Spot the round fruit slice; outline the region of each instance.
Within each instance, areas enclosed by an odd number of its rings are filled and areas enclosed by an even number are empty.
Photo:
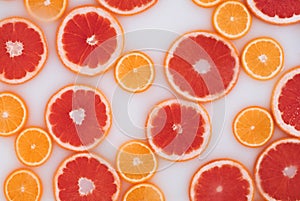
[[[267,22],[274,24],[286,24],[295,23],[299,21],[300,21],[300,2],[297,0],[287,0],[283,1],[277,0],[267,0],[269,1],[261,0],[247,0],[246,3],[247,1],[248,6],[257,17]]]
[[[253,201],[254,189],[253,180],[244,166],[238,162],[234,161],[230,159],[220,159],[218,160],[212,161],[202,166],[194,175],[191,181],[190,186],[190,191],[189,193],[191,201],[209,201],[213,199],[215,201],[233,200],[248,201]]]
[[[116,14],[123,15],[132,15],[143,12],[144,11],[155,5],[158,1],[159,0],[113,0],[115,1],[107,0],[98,0],[98,1],[103,7]]]
[[[237,114],[233,122],[233,132],[237,140],[242,144],[246,146],[253,147],[257,147],[261,146],[265,144],[269,141],[272,136],[274,132],[274,125],[272,117],[270,113],[266,109],[256,106],[252,106],[244,109]]]
[[[139,201],[143,200],[152,201],[165,201],[164,195],[163,194],[161,190],[156,186],[152,184],[146,183],[140,183],[142,184],[138,184],[132,187],[126,192],[124,196],[123,201]]]
[[[255,178],[258,190],[263,196],[267,200],[273,201],[278,200],[300,200],[300,193],[299,189],[300,183],[300,173],[299,175],[300,167],[300,140],[291,138],[292,139],[282,139],[275,142],[265,149],[260,155],[257,160],[254,172],[255,174]]]
[[[129,182],[134,183],[143,182],[147,180],[154,175],[157,169],[157,161],[155,156],[151,149],[145,144],[139,141],[129,141],[124,144],[119,148],[116,159],[117,169],[122,178]]]
[[[50,156],[52,149],[52,142],[50,136],[43,129],[35,127],[31,127],[24,130],[20,133],[16,139],[15,144],[15,148],[16,154],[19,160],[24,164],[28,166],[37,166],[41,165],[47,161]]]
[[[19,201],[23,200],[30,201],[38,201],[41,199],[42,191],[42,184],[39,178],[36,174],[29,170],[25,169],[18,169],[9,174],[4,183],[4,192],[5,196],[8,201],[15,201],[19,200]]]
[[[204,31],[194,31],[186,34],[177,39],[168,52],[165,59],[165,71],[167,79],[176,92],[188,99],[194,101],[206,102],[215,100],[224,96],[232,89],[237,81],[239,73],[239,59],[236,50],[232,44],[215,34]]]
[[[24,0],[24,2],[26,9],[30,15],[39,20],[46,21],[52,21],[56,20],[62,16],[65,11],[67,6],[68,0]]]
[[[274,39],[265,37],[261,37],[251,41],[245,46],[241,56],[242,65],[247,74],[253,78],[259,80],[267,80],[271,79],[277,75],[282,70],[284,61],[284,53],[282,48],[278,42]]]
[[[250,29],[252,21],[252,18],[246,6],[242,3],[238,1],[224,1],[226,2],[220,4],[214,11],[212,21],[213,19],[213,24],[218,33],[219,33],[223,36],[230,39],[235,39],[240,38],[245,35],[247,34]]]
[[[106,11],[100,8],[92,6],[85,6],[76,8],[70,12],[68,14],[63,20],[58,30],[57,39],[57,45],[58,55],[67,68],[77,73],[84,75],[93,76],[97,74],[102,73],[115,63],[116,59],[120,56],[123,48],[123,30],[116,18]]]
[[[27,19],[20,18],[16,17],[12,17],[0,21],[0,64],[0,81],[4,82],[8,84],[20,84],[25,82],[29,80],[38,74],[44,65],[46,61],[48,52],[47,47],[46,41],[43,33],[41,29]]]
[[[222,0],[193,0],[194,3],[202,7],[212,7],[220,3]]]
[[[290,70],[283,75],[276,84],[274,90],[273,88],[273,93],[271,101],[273,115],[276,122],[279,127],[286,132],[291,135],[298,137],[300,137],[300,115],[299,117],[300,109],[300,104],[299,100],[300,94],[300,67],[297,67]]]
[[[47,105],[45,114],[46,124],[50,133],[56,142],[63,147],[75,151],[81,151],[90,149],[96,146],[108,133],[110,129],[112,120],[111,115],[111,108],[105,96],[98,89],[82,85],[71,85],[61,89],[52,96]]]
[[[149,56],[141,52],[140,52],[134,51],[136,52],[130,52],[122,56],[118,61],[115,68],[115,72],[114,75],[117,82],[122,88],[130,92],[142,92],[149,88],[153,82],[155,73],[154,69],[154,65],[153,62]]]
[[[211,134],[211,126],[209,117],[205,109],[198,104],[191,102],[173,99],[172,99],[161,102],[150,111],[146,124],[146,134],[148,141],[155,153],[162,157],[172,161],[179,161],[188,160],[198,156],[204,151],[208,144]]]
[[[27,108],[24,101],[18,96],[15,94],[7,92],[2,92],[4,93],[0,93],[0,136],[9,136],[16,133],[22,129],[26,122],[28,114]]]
[[[72,156],[64,160],[62,164],[58,168],[54,178],[54,191],[55,197],[57,201],[67,201],[74,200],[78,201],[95,200],[103,200],[117,201],[119,196],[120,190],[120,181],[119,177],[117,173],[110,164],[100,157],[94,154],[90,153],[80,153]]]

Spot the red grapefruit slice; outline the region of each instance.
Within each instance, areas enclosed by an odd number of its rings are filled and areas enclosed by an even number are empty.
[[[120,190],[120,181],[119,177],[117,173],[109,163],[102,158],[94,154],[90,153],[80,153],[72,156],[64,160],[57,170],[54,179],[54,191],[55,197],[57,201],[68,201],[72,200],[77,201],[101,201],[117,201],[119,196]]]
[[[111,125],[111,108],[105,96],[98,89],[82,85],[71,85],[61,89],[51,97],[47,105],[45,114],[46,122],[49,132],[57,143],[64,148],[75,151],[81,151],[90,149],[96,146],[109,132]]]
[[[215,34],[204,31],[196,31],[185,34],[175,41],[166,55],[165,62],[165,74],[170,84],[179,94],[188,99],[194,101],[206,102],[215,100],[224,96],[232,89],[238,79],[239,71],[239,59],[236,50],[232,44]]]

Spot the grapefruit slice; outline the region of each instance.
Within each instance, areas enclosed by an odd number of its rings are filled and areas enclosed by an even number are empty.
[[[193,0],[193,2],[199,6],[206,8],[213,7],[220,3],[222,0]]]
[[[147,183],[141,183],[132,187],[128,190],[127,191],[124,196],[123,201],[139,201],[143,200],[148,201],[165,201],[164,195],[160,188],[153,184]]]
[[[46,61],[48,53],[46,40],[42,31],[39,27],[30,21],[26,19],[18,17],[12,17],[0,21],[0,65],[0,81],[9,84],[20,84],[25,82],[31,79],[39,73],[43,67]]]
[[[69,200],[84,201],[92,200],[99,201],[101,200],[106,201],[117,201],[120,193],[120,179],[117,173],[113,168],[107,161],[100,157],[94,154],[90,153],[80,153],[69,157],[63,161],[61,165],[58,168],[54,177],[54,191],[55,197],[57,201],[71,201]]]
[[[275,142],[266,148],[259,156],[256,162],[254,173],[255,173],[255,180],[259,191],[263,196],[267,200],[273,201],[278,200],[300,200],[300,193],[299,189],[300,183],[300,140],[291,138],[289,139],[281,139]]]
[[[239,73],[239,59],[235,47],[229,42],[215,34],[204,31],[196,31],[185,34],[175,41],[167,53],[165,59],[165,72],[167,79],[176,92],[188,99],[194,101],[206,102],[215,100],[224,96],[232,89],[237,81]]]
[[[121,53],[123,48],[123,29],[115,17],[106,11],[98,7],[90,6],[86,6],[82,7],[78,7],[72,10],[63,20],[58,30],[57,37],[57,49],[59,57],[65,66],[72,71],[83,75],[92,76],[106,71],[111,66],[112,66]]]
[[[149,143],[155,153],[164,158],[173,161],[182,161],[189,160],[198,156],[204,151],[208,144],[211,134],[211,126],[209,117],[205,109],[198,104],[191,102],[173,99],[170,99],[162,102],[155,106],[149,113],[146,124],[146,136]]]
[[[83,85],[71,85],[63,88],[54,94],[50,99],[47,105],[45,114],[46,122],[49,132],[55,141],[64,148],[75,151],[82,151],[90,149],[94,147],[103,140],[110,130],[112,118],[111,117],[111,109],[109,103],[103,94],[98,89]]]
[[[230,159],[220,159],[211,161],[201,167],[196,172],[192,178],[190,185],[190,190],[189,195],[191,201],[212,201],[210,200],[219,201],[230,200],[249,201],[253,201],[254,192],[254,188],[253,181],[248,171],[241,163],[234,161]]]

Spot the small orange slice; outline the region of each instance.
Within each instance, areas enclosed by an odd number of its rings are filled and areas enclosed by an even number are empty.
[[[153,62],[149,56],[144,53],[135,51],[134,52],[130,52],[122,56],[118,61],[115,68],[115,78],[118,84],[124,89],[130,92],[142,92],[149,88],[151,85],[154,79],[155,72],[154,70],[154,66]]]
[[[24,130],[20,133],[16,139],[15,144],[15,149],[17,156],[22,163],[28,166],[38,166],[44,164],[50,156],[52,149],[52,143],[51,139],[48,134],[43,129],[34,127],[32,127]]]
[[[27,119],[27,109],[24,101],[19,97],[15,94],[7,92],[3,92],[5,93],[0,93],[0,136],[9,136],[16,133],[17,132],[23,127]]]
[[[245,46],[241,56],[241,62],[244,69],[248,75],[255,79],[262,80],[268,80],[274,77],[282,70],[284,61],[284,53],[283,49],[279,43],[274,39],[266,37],[261,37],[251,41]]]
[[[253,147],[258,147],[263,145],[267,143],[272,136],[274,131],[274,123],[271,114],[265,109],[261,107],[256,106],[252,106],[244,109],[237,114],[233,122],[233,131],[234,135],[238,141],[242,144],[246,146]]]
[[[251,26],[252,22],[252,18],[246,6],[242,3],[238,1],[225,1],[216,8],[213,14],[213,25],[217,32],[224,36],[225,37],[231,39],[235,39],[240,38],[247,34]]]
[[[208,8],[206,7],[211,7],[215,6],[221,2],[223,0],[193,0],[194,3],[202,7]]]
[[[146,183],[140,183],[142,184],[138,184],[132,187],[126,192],[124,196],[123,201],[139,201],[143,200],[152,201],[164,201],[165,199],[163,194],[161,190],[156,186],[152,184]]]

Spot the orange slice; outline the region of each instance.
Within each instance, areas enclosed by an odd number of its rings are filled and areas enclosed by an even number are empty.
[[[284,61],[284,54],[283,49],[279,43],[274,39],[266,37],[262,37],[252,40],[245,46],[241,56],[242,65],[247,74],[253,78],[259,80],[267,80],[271,79],[277,75],[282,70]]]
[[[234,135],[238,141],[242,144],[246,146],[253,147],[257,147],[261,146],[265,144],[269,141],[272,136],[274,132],[274,123],[271,114],[265,109],[261,107],[256,106],[253,106],[242,109],[236,116],[233,122],[233,131]]]
[[[221,2],[223,0],[193,0],[194,3],[202,7],[205,7],[206,8],[215,6]]]
[[[22,129],[26,122],[28,114],[28,111],[24,101],[18,96],[15,94],[7,92],[2,92],[4,93],[0,93],[0,136],[9,136],[16,133]]]
[[[129,141],[122,145],[118,150],[116,159],[117,169],[122,178],[129,182],[134,183],[142,182],[147,180],[154,175],[157,169],[157,161],[155,156],[151,149],[145,144],[139,141]]]
[[[15,149],[18,159],[24,164],[28,166],[37,166],[41,165],[47,161],[50,156],[52,149],[52,143],[51,139],[48,134],[43,129],[35,127],[31,127],[24,130],[17,136],[15,143]]]
[[[222,3],[215,9],[215,10],[212,18],[214,27],[218,33],[219,33],[223,36],[230,39],[235,39],[240,38],[245,35],[247,34],[250,29],[252,22],[252,18],[246,6],[242,3],[238,1],[226,1]]]
[[[12,200],[19,201],[23,200],[30,201],[38,201],[41,199],[42,191],[42,184],[38,176],[33,172],[29,170],[25,169],[18,169],[9,174],[4,183],[4,192],[5,196],[8,201],[14,201]]]
[[[143,200],[152,201],[165,201],[164,195],[163,194],[161,190],[156,186],[152,184],[146,183],[140,183],[142,184],[138,184],[132,187],[128,190],[127,191],[124,196],[123,201],[139,201]]]
[[[144,53],[135,51],[136,52],[130,52],[124,55],[120,58],[116,64],[115,71],[114,75],[117,82],[122,88],[130,92],[142,92],[146,90],[150,87],[153,82],[155,74],[154,66],[153,62],[149,56]]]

